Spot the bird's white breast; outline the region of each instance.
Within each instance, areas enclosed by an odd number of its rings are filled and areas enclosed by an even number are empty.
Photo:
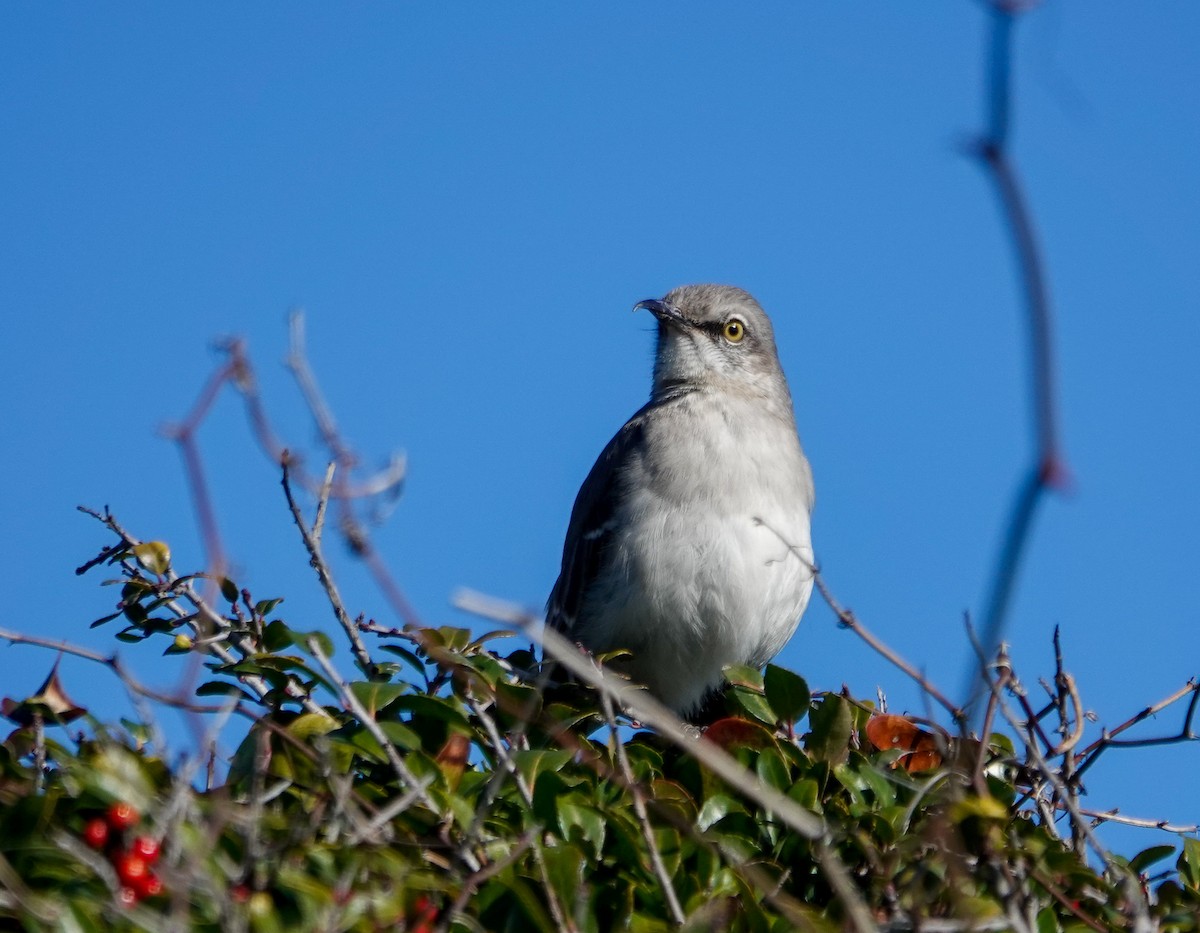
[[[722,667],[733,662],[761,666],[778,652],[792,634],[807,603],[812,587],[810,531],[811,479],[792,424],[774,415],[767,416],[753,404],[714,406],[703,396],[684,399],[674,417],[658,422],[669,435],[655,437],[650,449],[670,451],[669,455],[639,463],[637,469],[653,475],[656,482],[641,482],[635,470],[615,524],[618,530],[607,572],[588,595],[589,642],[601,650],[625,646],[634,652],[628,673],[678,710],[696,706],[708,690],[720,683]]]

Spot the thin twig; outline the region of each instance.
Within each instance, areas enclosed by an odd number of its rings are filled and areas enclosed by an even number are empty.
[[[1065,896],[1051,880],[1041,872],[1034,867],[1031,872],[1032,877],[1068,912],[1091,929],[1104,933],[1111,929],[1083,912],[1076,901]]]
[[[519,837],[511,850],[501,859],[477,870],[467,878],[455,899],[446,911],[439,930],[447,930],[456,918],[462,915],[467,904],[480,885],[501,872],[515,864],[536,839],[540,829],[535,827],[528,830]]]
[[[1112,822],[1140,828],[1155,829],[1175,834],[1194,834],[1200,831],[1200,823],[1183,824],[1173,823],[1168,820],[1157,820],[1146,818],[1133,817],[1120,814],[1117,808],[1106,810],[1097,810],[1083,807],[1079,807],[1079,812],[1094,819],[1097,823]]]
[[[913,665],[884,643],[861,623],[851,610],[845,607],[834,597],[821,572],[810,556],[811,552],[794,544],[768,522],[757,516],[754,522],[772,532],[794,557],[807,567],[812,576],[817,590],[844,627],[851,630],[879,654],[911,678],[931,697],[948,711],[957,724],[963,721],[964,711],[951,701]]]
[[[986,655],[992,654],[1001,639],[1016,579],[1030,536],[1035,513],[1046,492],[1066,486],[1067,470],[1062,459],[1054,384],[1051,305],[1044,263],[1030,210],[1008,151],[1012,94],[1011,89],[1012,36],[1016,15],[1023,9],[1010,3],[992,0],[991,52],[986,93],[988,110],[987,132],[970,147],[995,184],[1016,257],[1027,310],[1030,347],[1030,392],[1036,449],[1033,466],[1026,471],[1012,506],[1007,529],[997,561],[982,624],[982,641]],[[972,662],[968,688],[970,709],[981,688],[981,672]]]
[[[1056,670],[1055,678],[1056,692],[1056,707],[1059,719],[1059,734],[1063,736],[1062,741],[1047,753],[1047,758],[1062,757],[1060,772],[1063,787],[1070,796],[1070,813],[1078,812],[1080,793],[1080,785],[1075,775],[1074,762],[1070,752],[1083,736],[1084,724],[1082,705],[1072,677],[1065,669],[1062,649],[1060,629],[1056,625],[1053,636]],[[1071,819],[1072,848],[1078,852],[1083,852],[1085,841],[1082,828],[1083,820]]]
[[[225,364],[211,375],[191,411],[180,424],[164,426],[163,433],[179,445],[184,463],[188,486],[196,513],[210,573],[218,577],[225,575],[226,560],[204,471],[203,463],[196,441],[196,433],[215,401],[222,386],[237,376],[238,368],[236,358],[230,358]]]
[[[647,812],[641,784],[635,778],[619,734],[611,696],[603,691],[600,697],[605,716],[608,722],[617,761],[630,789],[633,807],[647,847],[653,873],[657,877],[673,921],[678,926],[682,926],[686,919],[673,885],[662,859]]]
[[[218,705],[203,704],[181,699],[176,693],[166,693],[147,686],[131,674],[117,655],[107,655],[63,640],[27,635],[0,627],[0,639],[12,643],[46,648],[99,663],[109,668],[129,691],[150,700],[187,712],[219,714],[227,708],[224,704]]]
[[[1153,929],[1148,907],[1136,876],[1113,859],[1098,839],[1080,812],[1071,793],[1058,772],[1050,766],[1035,742],[1028,742],[1026,746],[1030,766],[1035,769],[1053,790],[1059,801],[1066,810],[1073,824],[1078,824],[1080,837],[1093,851],[1113,877],[1122,879],[1127,901],[1132,912],[1136,931]],[[1001,700],[999,708],[1013,729],[1020,732],[1021,725],[1007,705]],[[988,679],[987,686],[994,692],[998,689],[995,683]]]
[[[1111,730],[1104,730],[1101,737],[1076,754],[1075,761],[1079,763],[1075,774],[1080,777],[1095,764],[1100,754],[1109,748],[1143,747],[1170,744],[1195,740],[1200,737],[1194,731],[1192,726],[1200,698],[1200,682],[1191,677],[1186,685],[1162,700],[1142,710]],[[1190,698],[1180,731],[1174,735],[1141,739],[1122,740],[1114,738],[1135,725],[1152,717],[1190,694]]]
[[[319,492],[317,507],[311,534],[313,541],[319,545],[321,540],[327,508],[337,465],[335,461],[330,461],[327,466],[326,473]]]
[[[954,703],[923,674],[913,665],[888,646],[868,629],[862,623],[853,612],[838,602],[825,582],[822,573],[814,572],[815,585],[824,600],[837,617],[842,626],[852,631],[881,656],[914,680],[925,693],[945,709],[956,723],[961,723],[965,717],[961,707]]]
[[[337,620],[345,632],[359,667],[367,677],[375,677],[376,667],[362,639],[358,629],[347,613],[339,591],[321,551],[320,544],[309,531],[301,511],[293,495],[289,478],[289,459],[285,451],[281,464],[282,468],[281,484],[295,524],[300,533],[310,559],[310,563],[316,573]]]
[[[403,794],[381,807],[371,819],[359,827],[347,840],[350,846],[361,844],[366,839],[375,837],[379,830],[393,819],[407,810],[416,802],[425,796],[428,788],[437,778],[432,774],[417,780],[417,784]]]
[[[347,683],[333,666],[322,649],[319,640],[314,636],[306,639],[305,645],[332,684],[337,688],[339,697],[345,707],[380,745],[397,776],[403,786],[418,793],[418,799],[435,814],[441,816],[442,812],[415,776],[408,768],[392,742],[386,736],[374,718],[359,701]],[[479,868],[478,861],[468,852],[463,852],[464,861],[473,871]]]
[[[995,665],[997,673],[997,691],[990,692],[980,733],[979,753],[976,757],[972,775],[972,784],[979,795],[984,797],[988,792],[984,776],[985,768],[989,752],[989,739],[1001,692],[1006,688],[1012,676],[1011,664],[1003,645],[1001,645]]]

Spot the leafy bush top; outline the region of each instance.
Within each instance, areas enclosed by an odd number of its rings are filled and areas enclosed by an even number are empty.
[[[119,570],[120,610],[96,624],[123,623],[121,641],[161,640],[168,655],[202,655],[208,675],[185,697],[152,697],[218,723],[235,714],[250,724],[228,766],[197,755],[167,762],[151,720],[108,725],[73,707],[55,676],[37,696],[5,708],[17,726],[0,747],[0,916],[32,930],[186,929],[662,930],[684,923],[690,929],[767,931],[801,929],[1127,929],[1139,917],[1170,931],[1200,929],[1200,843],[1155,847],[1099,870],[1056,831],[1053,806],[1008,738],[996,733],[987,744],[943,743],[913,770],[909,750],[875,751],[866,734],[873,707],[840,694],[811,694],[801,677],[780,668],[730,670],[726,717],[682,746],[612,715],[606,697],[580,685],[553,685],[530,649],[497,650],[511,633],[386,627],[359,618],[355,633],[377,641],[344,677],[328,635],[294,630],[277,599],[257,600],[230,580],[174,575],[166,547],[139,543],[111,523],[120,540],[91,563]],[[141,836],[160,844],[153,871],[162,888],[132,897],[122,859]],[[812,817],[820,831],[806,834],[746,793],[752,785],[777,791]],[[96,844],[97,822],[115,802],[132,804],[141,822]],[[696,753],[702,747],[725,750],[744,770],[738,784],[716,776]],[[1176,870],[1150,880],[1146,871],[1174,855]],[[101,659],[146,694],[114,659]]]

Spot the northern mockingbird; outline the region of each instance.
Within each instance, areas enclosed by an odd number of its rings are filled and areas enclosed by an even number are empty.
[[[722,668],[733,663],[760,667],[778,653],[793,633],[808,602],[813,582],[810,522],[814,493],[811,471],[798,439],[789,388],[780,366],[769,317],[751,295],[736,287],[693,284],[635,305],[657,317],[657,345],[650,399],[607,444],[577,494],[565,539],[561,572],[548,600],[548,624],[594,653],[627,648],[633,655],[615,665],[683,717],[694,716],[723,679]]]

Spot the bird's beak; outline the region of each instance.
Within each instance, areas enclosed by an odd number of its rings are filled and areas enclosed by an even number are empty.
[[[648,310],[663,323],[684,327],[690,323],[679,308],[661,299],[647,299],[637,303],[633,308],[634,312],[640,309]]]

